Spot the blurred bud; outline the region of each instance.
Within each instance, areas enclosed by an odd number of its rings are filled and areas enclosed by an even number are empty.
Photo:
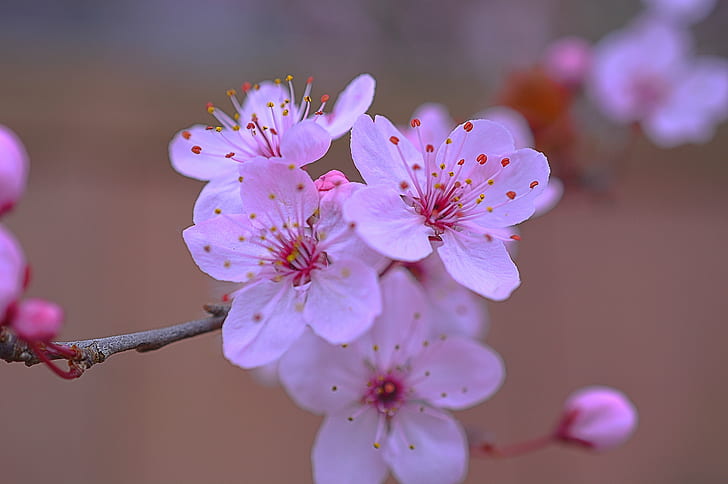
[[[25,262],[23,253],[18,243],[9,231],[5,229],[0,224],[0,325],[4,323],[9,316],[8,312],[23,292],[23,285],[25,277]]]
[[[11,210],[25,190],[28,167],[28,158],[24,147],[16,135],[9,129],[0,124],[0,215],[1,215]]]
[[[314,181],[316,187],[319,192],[324,192],[329,191],[343,184],[349,183],[349,181],[345,175],[341,172],[337,170],[331,170],[320,177]]]
[[[574,87],[581,85],[587,76],[591,62],[591,45],[585,40],[578,37],[566,37],[553,42],[547,49],[543,58],[543,64],[546,71],[552,78],[567,85]]]
[[[18,336],[27,341],[40,342],[49,342],[56,337],[61,327],[63,320],[63,311],[57,304],[47,301],[39,299],[27,299],[18,304],[17,309],[11,322],[11,326]]]
[[[565,443],[580,445],[598,451],[602,451],[617,447],[625,442],[632,434],[637,424],[637,410],[625,395],[620,391],[607,387],[589,387],[580,390],[571,395],[566,402],[563,417],[554,437]]]

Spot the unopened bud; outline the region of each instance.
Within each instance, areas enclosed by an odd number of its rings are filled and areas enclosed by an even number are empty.
[[[0,124],[0,216],[13,208],[21,196],[25,189],[28,169],[28,158],[24,147],[16,135],[10,130]]]
[[[629,439],[637,424],[638,417],[636,408],[622,392],[608,387],[587,387],[576,392],[567,399],[562,420],[556,432],[556,438],[565,443],[578,445],[598,451],[606,450],[617,447]]]
[[[60,330],[63,320],[63,311],[57,304],[47,301],[39,299],[28,299],[21,302],[18,306],[11,323],[12,328],[20,338],[28,341],[48,343],[55,338]]]
[[[25,275],[25,260],[20,246],[10,232],[5,229],[0,224],[0,325],[5,323],[10,309],[21,295],[23,290]]]
[[[324,192],[329,191],[339,186],[350,182],[345,175],[341,172],[337,170],[331,170],[314,181],[315,186],[319,192]]]

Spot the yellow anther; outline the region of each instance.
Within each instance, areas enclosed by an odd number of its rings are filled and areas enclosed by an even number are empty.
[[[294,261],[298,256],[299,255],[298,251],[292,251],[286,258],[286,260],[290,263]]]
[[[286,76],[285,80],[289,82],[293,80],[293,76],[289,74],[289,75]]]
[[[215,110],[214,106],[209,106],[207,109],[208,113],[213,114]]]
[[[451,177],[453,177],[455,175],[454,172],[451,171],[447,174]]]
[[[241,128],[239,125],[235,125],[231,128],[235,131],[239,131]]]
[[[240,114],[236,112],[236,113],[233,114],[233,117],[236,121],[240,119]]]
[[[272,108],[276,105],[271,101],[270,100],[267,104],[267,107]]]
[[[274,200],[276,198],[275,194],[272,193],[268,195],[269,199]]]
[[[379,449],[381,447],[379,443],[378,442],[374,442],[373,445],[375,449]]]
[[[490,213],[494,212],[493,211],[493,207],[487,207],[487,211]]]
[[[438,174],[435,172],[433,172],[430,174],[434,177],[438,177]]]
[[[472,184],[472,179],[468,178],[466,180],[465,178],[465,183],[468,184]]]
[[[310,103],[312,101],[310,96],[305,96],[304,98],[304,102]]]
[[[228,89],[230,90],[227,90],[226,94],[231,97],[236,95],[236,90],[232,89]]]
[[[439,165],[440,169],[444,170],[446,166],[444,163],[442,163]]]
[[[283,117],[284,116],[287,116],[289,114],[289,110],[288,109],[284,109],[282,112]]]
[[[452,139],[451,138],[447,138],[445,141],[446,144],[450,144],[452,143]]]
[[[490,179],[487,181],[488,185],[492,185],[494,184],[494,180],[492,179]]]
[[[485,198],[485,194],[483,193],[482,192],[479,196],[479,197],[481,200]]]
[[[239,236],[238,239],[241,242],[243,242],[247,239],[243,236]]]
[[[281,83],[281,79],[280,78],[276,78],[275,80],[274,78],[274,83],[278,85]]]
[[[220,126],[219,126],[215,128],[215,131],[219,133],[220,132],[224,129]]]

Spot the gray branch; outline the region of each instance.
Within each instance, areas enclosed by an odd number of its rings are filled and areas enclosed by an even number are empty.
[[[132,350],[140,352],[153,351],[175,342],[220,329],[229,309],[229,305],[206,305],[205,310],[212,315],[207,318],[183,323],[162,328],[127,334],[87,340],[64,342],[57,342],[56,344],[71,347],[77,347],[82,356],[75,363],[86,370],[97,363],[101,363],[114,354]],[[25,342],[6,329],[0,328],[0,359],[10,362],[24,362],[28,367],[42,362],[33,353]],[[48,355],[52,359],[65,359],[60,356]]]

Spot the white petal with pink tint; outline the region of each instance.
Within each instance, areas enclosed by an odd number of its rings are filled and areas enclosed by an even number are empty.
[[[319,123],[329,132],[330,136],[334,139],[338,138],[350,130],[357,118],[368,110],[373,100],[376,83],[372,76],[368,74],[361,74],[352,80],[342,93],[340,93],[331,112],[323,115],[323,119]]]
[[[550,177],[545,189],[535,197],[534,204],[535,206],[534,217],[538,217],[552,210],[558,203],[561,200],[564,190],[563,182],[559,179],[554,177]]]
[[[469,130],[463,129],[464,123],[452,130],[447,139],[451,142],[442,139],[435,158],[444,162],[452,161],[449,165],[453,167],[458,160],[464,159],[468,162],[475,162],[480,154],[484,154],[491,158],[515,151],[515,145],[513,136],[504,126],[489,120],[478,119],[470,121],[473,127]]]
[[[502,242],[498,240],[489,241],[476,235],[451,232],[447,232],[442,235],[443,245],[438,248],[438,253],[451,276],[462,285],[485,297],[495,300],[502,300],[507,299],[512,291],[520,285],[518,270],[508,254]]]
[[[201,191],[195,203],[193,211],[193,223],[200,223],[222,214],[228,215],[237,214],[241,214],[243,211],[240,194],[240,183],[239,179],[238,166],[235,166],[233,171],[224,176],[216,178],[206,184]]]
[[[18,137],[7,127],[0,125],[0,215],[9,210],[15,205],[21,196],[25,189],[27,180],[28,164],[28,157],[24,147]]]
[[[340,259],[324,269],[312,272],[310,285],[307,290],[307,295],[304,312],[304,318],[317,335],[334,344],[352,342],[371,326],[373,320],[381,311],[381,301],[377,273],[370,267],[360,261],[352,259]]]
[[[340,411],[327,416],[318,432],[312,451],[312,460],[315,484],[381,484],[387,476],[387,467],[382,449],[375,449],[373,445],[380,417],[376,410],[368,409],[349,421],[351,412]]]
[[[0,324],[4,320],[8,306],[19,298],[23,291],[23,286],[26,265],[21,247],[10,232],[0,225]]]
[[[362,390],[362,382],[366,381],[369,370],[363,363],[356,349],[327,343],[308,329],[280,360],[279,373],[281,382],[292,399],[304,409],[317,414],[339,411],[360,399]]]
[[[281,357],[304,331],[305,325],[302,318],[296,315],[304,309],[295,290],[287,285],[264,281],[242,289],[234,297],[231,309],[224,322],[222,330],[224,355],[233,363],[244,368],[251,368],[267,364]]]
[[[416,261],[425,257],[433,251],[427,236],[432,235],[432,230],[424,224],[424,218],[416,213],[403,202],[399,193],[386,186],[373,186],[360,190],[352,195],[350,199],[344,206],[344,214],[346,219],[356,224],[357,233],[368,245],[389,258],[407,261]]]
[[[323,157],[329,149],[331,142],[331,137],[328,132],[313,120],[306,120],[294,125],[285,132],[281,139],[280,151],[283,159],[286,163],[292,163],[298,167],[309,164]]]
[[[420,148],[424,149],[428,143],[435,147],[439,146],[447,137],[455,124],[447,109],[444,105],[436,103],[426,103],[417,108],[411,118],[420,120],[421,126],[418,130],[412,129],[408,129],[403,131],[414,146],[419,146],[420,138],[425,146]],[[419,137],[417,133],[419,130]]]
[[[534,147],[534,139],[529,124],[523,115],[511,108],[504,106],[494,106],[478,113],[473,117],[485,119],[495,122],[505,127],[513,137],[515,148],[517,149]]]
[[[170,161],[175,170],[188,177],[204,181],[208,181],[221,177],[225,177],[231,173],[236,173],[239,162],[227,157],[231,152],[235,156],[242,154],[232,152],[233,147],[222,132],[218,132],[201,125],[196,125],[177,133],[170,143],[169,148]]]
[[[464,431],[457,421],[449,414],[432,408],[426,408],[420,412],[421,405],[409,404],[400,410],[387,440],[382,449],[395,477],[403,484],[454,484],[460,482],[465,478],[468,462],[468,452],[467,439]]]
[[[483,345],[464,338],[449,337],[444,340],[433,342],[411,361],[412,374],[416,377],[420,376],[415,387],[418,395],[435,406],[453,409],[463,409],[484,401],[499,389],[505,377],[503,362],[499,355]]]

